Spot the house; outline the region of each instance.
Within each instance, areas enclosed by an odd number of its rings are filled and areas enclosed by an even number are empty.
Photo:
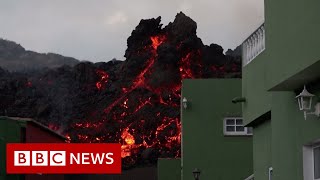
[[[238,104],[242,104],[244,125],[248,127],[253,127],[253,162],[254,180],[315,180],[320,179],[320,133],[319,106],[316,102],[320,100],[320,53],[319,49],[320,35],[320,16],[319,11],[320,1],[309,0],[301,1],[267,0],[265,4],[265,22],[251,35],[242,44],[243,51],[242,101]],[[315,95],[311,102],[309,97],[304,98],[304,107],[299,108],[298,100],[305,85],[306,90]]]
[[[240,179],[244,179],[253,174],[252,155],[252,135],[251,128],[247,128],[243,126],[243,120],[241,110],[241,104],[234,104],[231,102],[233,98],[241,96],[241,79],[199,79],[195,80],[189,79],[183,80],[182,91],[182,107],[181,111],[182,133],[181,159],[158,159],[158,180],[194,180],[193,172],[196,167],[200,172],[200,179],[217,179],[221,180]]]
[[[65,137],[53,131],[47,127],[31,119],[11,117],[0,117],[0,149],[1,147],[0,154],[0,180],[64,180],[64,175],[51,175],[53,174],[48,175],[42,174],[14,175],[10,175],[6,174],[6,160],[5,162],[6,156],[5,152],[6,150],[6,143],[63,143],[67,140]]]

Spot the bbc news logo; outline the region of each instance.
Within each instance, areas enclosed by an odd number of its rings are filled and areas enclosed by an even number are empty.
[[[66,151],[14,151],[14,166],[66,166]],[[78,153],[75,155],[74,153],[70,153],[70,164],[90,164],[92,161],[92,164],[102,164],[104,163],[109,164],[113,164],[114,160],[112,156],[113,156],[113,153]]]
[[[66,152],[64,151],[18,151],[14,151],[14,166],[31,166],[29,165],[36,166],[48,166],[50,161],[50,166],[65,166],[66,164]]]
[[[19,144],[7,144],[7,174],[33,174],[35,173],[48,174],[121,174],[121,144],[79,144],[47,143],[21,143]]]

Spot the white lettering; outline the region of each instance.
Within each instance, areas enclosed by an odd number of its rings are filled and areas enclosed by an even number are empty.
[[[91,157],[93,164],[96,164],[98,160],[100,165],[101,164],[103,163],[103,160],[105,153],[104,154],[103,152],[101,157],[99,153],[96,153],[95,157],[93,153],[91,153]]]
[[[70,164],[73,164],[73,160],[77,163],[75,164],[80,164],[80,158],[81,160],[80,156],[80,153],[77,153],[77,157],[74,157],[76,156],[72,153],[70,153]]]
[[[46,151],[32,151],[32,166],[48,166],[48,152]]]
[[[14,166],[30,166],[30,160],[31,162],[30,158],[31,159],[30,151],[14,151]]]
[[[50,151],[50,165],[53,166],[65,166],[66,164],[66,152],[64,151]]]
[[[89,157],[90,153],[82,153],[82,164],[90,164],[90,161],[86,161],[84,160],[89,160]]]
[[[114,163],[114,159],[111,157],[109,156],[113,156],[113,153],[107,153],[106,155],[106,159],[111,160],[109,161],[110,162],[106,161],[106,164],[113,164]]]

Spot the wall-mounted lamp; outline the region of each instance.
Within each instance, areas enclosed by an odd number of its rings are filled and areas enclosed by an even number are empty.
[[[188,100],[184,97],[182,101],[182,105],[184,109],[187,109],[188,104]]]
[[[306,121],[307,115],[308,114],[313,114],[319,117],[320,115],[320,102],[317,102],[315,106],[315,111],[313,112],[308,112],[311,108],[313,97],[316,95],[309,93],[304,85],[304,88],[302,92],[298,95],[296,97],[297,101],[298,99],[299,109],[302,111],[304,111],[304,117]]]
[[[194,178],[195,180],[199,180],[200,174],[201,173],[199,169],[197,168],[195,168],[192,173],[193,173]]]

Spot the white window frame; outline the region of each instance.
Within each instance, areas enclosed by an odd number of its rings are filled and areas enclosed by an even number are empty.
[[[320,178],[315,179],[314,174],[314,150],[315,148],[319,148],[320,146],[320,144],[316,144],[318,145],[314,145],[312,148],[312,169],[313,173],[312,176],[313,174],[313,179],[316,180],[320,180]]]
[[[268,179],[271,180],[272,180],[273,172],[273,168],[271,167],[269,167],[268,172]]]
[[[303,172],[304,180],[316,180],[320,180],[320,178],[316,179],[315,179],[314,174],[314,149],[320,147],[320,143],[318,142],[310,145],[307,145],[303,146]]]
[[[252,136],[252,131],[250,134],[248,131],[248,127],[244,127],[243,125],[244,124],[240,125],[236,125],[236,121],[237,119],[241,119],[243,124],[243,117],[242,119],[242,117],[225,117],[223,120],[223,127],[224,135],[229,136]],[[231,125],[227,125],[227,120],[228,120],[231,119],[235,121],[234,128],[235,126],[235,131],[233,132],[227,131],[227,126],[233,126]],[[237,133],[236,128],[238,126],[243,126],[244,128],[244,131],[238,131]]]

